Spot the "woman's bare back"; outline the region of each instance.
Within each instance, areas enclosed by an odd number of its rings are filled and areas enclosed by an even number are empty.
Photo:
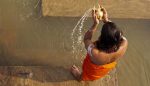
[[[99,50],[95,47],[96,48],[93,48],[91,52],[93,56],[90,58],[92,62],[96,64],[101,65],[107,64],[115,61],[119,58],[123,56],[125,54],[128,44],[128,42],[126,38],[124,37],[123,36],[123,40],[119,48],[116,52],[107,53],[103,51]]]

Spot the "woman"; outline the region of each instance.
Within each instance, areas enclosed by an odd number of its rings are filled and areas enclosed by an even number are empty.
[[[118,28],[115,23],[112,22],[108,19],[106,10],[102,6],[103,15],[102,22],[103,20],[104,24],[101,31],[101,35],[99,37],[97,41],[93,42],[91,40],[93,35],[96,30],[99,23],[99,20],[96,12],[98,11],[94,10],[93,9],[92,14],[93,20],[94,22],[91,28],[85,33],[84,40],[85,47],[87,51],[87,55],[85,59],[84,60],[82,68],[82,74],[79,70],[75,65],[72,66],[71,71],[73,75],[77,80],[81,81],[81,80],[85,81],[90,80],[95,80],[100,78],[108,74],[108,72],[115,68],[117,59],[118,59],[123,56],[126,51],[128,44],[127,39],[124,37],[122,32]]]

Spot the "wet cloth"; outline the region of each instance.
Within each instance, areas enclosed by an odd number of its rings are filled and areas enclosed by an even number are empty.
[[[101,65],[97,65],[91,62],[93,61],[90,60],[90,56],[92,56],[91,52],[92,48],[89,48],[88,52],[85,59],[84,60],[82,67],[82,80],[86,81],[91,80],[95,80],[100,78],[108,74],[108,72],[112,70],[114,67],[115,69],[115,67],[117,63],[116,62],[108,63],[110,64]],[[93,48],[93,45],[91,45],[88,47],[92,46]]]

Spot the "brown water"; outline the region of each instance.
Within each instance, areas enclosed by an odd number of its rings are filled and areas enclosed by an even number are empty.
[[[0,66],[19,66],[23,65],[30,66],[42,66],[46,65],[54,67],[59,67],[68,68],[74,64],[81,66],[82,58],[75,59],[72,53],[72,41],[70,37],[73,29],[80,17],[43,17],[41,12],[41,4],[38,4],[38,0],[1,0],[0,3]],[[119,86],[149,86],[150,84],[150,45],[149,47],[150,41],[149,39],[150,35],[150,19],[123,19],[112,19],[112,21],[116,22],[120,27],[123,31],[129,42],[129,46],[125,56],[120,60],[118,64],[117,71],[118,82]],[[83,31],[85,31],[92,25],[90,17],[85,23],[84,28],[83,26]],[[98,30],[94,39],[99,35],[99,30]],[[56,72],[51,73],[54,75]],[[101,26],[103,24],[100,24],[100,28]],[[57,74],[61,72],[57,72]]]

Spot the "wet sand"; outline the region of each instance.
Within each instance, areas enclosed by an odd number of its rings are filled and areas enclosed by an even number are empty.
[[[112,78],[108,76],[100,80],[84,82],[79,82],[74,79],[71,75],[69,71],[66,69],[61,67],[43,66],[6,66],[8,67],[5,66],[1,67],[0,68],[0,86],[32,86],[98,86],[116,86],[114,81],[115,81],[116,78]],[[109,74],[113,77],[115,77],[117,76],[113,74]]]
[[[117,68],[117,73],[113,73],[110,82],[109,80],[110,78],[106,76],[104,80],[98,80],[94,82],[90,82],[80,83],[74,80],[72,76],[69,71],[71,65],[75,64],[81,68],[83,58],[78,57],[78,59],[75,59],[72,53],[72,41],[70,37],[72,30],[76,24],[80,17],[43,17],[42,14],[41,5],[36,6],[39,0],[29,0],[31,1],[24,0],[20,0],[16,1],[12,0],[1,0],[0,3],[0,66],[1,64],[0,71],[0,86],[14,86],[16,85],[23,86],[27,85],[32,86],[71,86],[69,85],[76,86],[116,86],[111,83],[118,83],[118,86],[150,86],[150,53],[149,55],[150,48],[149,43],[150,45],[150,40],[148,39],[150,36],[150,28],[149,19],[133,19],[127,18],[129,19],[119,18],[112,18],[113,21],[117,23],[124,32],[129,42],[129,46],[126,54],[119,62]],[[83,26],[83,31],[86,31],[91,25],[91,19],[89,18],[85,23],[84,28]],[[33,73],[33,77],[27,77],[21,73],[27,73],[25,71]],[[99,29],[96,33],[95,40],[99,33]],[[101,29],[101,23],[99,27]],[[17,74],[19,70],[19,75]],[[82,53],[86,51],[80,52]],[[5,5],[8,4],[9,6]]]

